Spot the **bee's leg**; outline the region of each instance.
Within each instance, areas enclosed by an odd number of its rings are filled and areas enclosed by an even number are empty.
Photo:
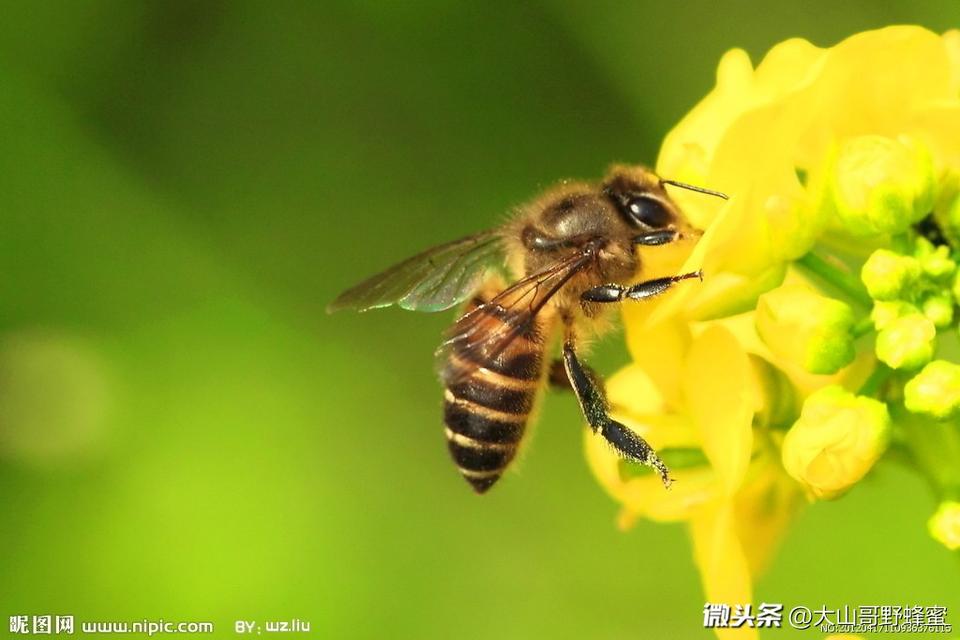
[[[602,303],[620,302],[626,299],[639,300],[659,295],[673,286],[676,282],[687,279],[696,278],[702,279],[702,271],[696,271],[675,276],[652,279],[627,287],[617,284],[607,284],[594,287],[585,291],[581,296],[581,300],[585,302]]]
[[[657,246],[673,242],[681,238],[681,234],[674,230],[658,230],[638,235],[633,238],[633,243],[638,245],[649,246]]]
[[[574,350],[572,335],[568,335],[563,350],[563,362],[570,385],[576,395],[587,422],[595,433],[599,433],[614,449],[620,455],[626,459],[648,465],[656,470],[665,486],[669,487],[671,480],[666,466],[646,441],[624,425],[612,419],[608,412],[608,404],[600,381],[593,372],[580,362]]]
[[[547,379],[550,387],[554,389],[566,392],[573,391],[573,387],[567,374],[563,359],[558,358],[553,360],[550,366]],[[589,366],[581,363],[582,367],[591,378],[598,379],[598,374]]]

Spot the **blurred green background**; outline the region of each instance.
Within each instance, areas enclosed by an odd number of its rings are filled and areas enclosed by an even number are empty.
[[[710,638],[702,626],[703,599],[683,526],[641,524],[626,534],[614,528],[616,507],[595,484],[582,458],[580,420],[573,398],[552,393],[523,464],[488,495],[478,499],[457,475],[444,448],[431,353],[450,314],[420,316],[398,311],[326,316],[323,307],[340,289],[422,248],[497,223],[513,205],[562,176],[597,177],[611,161],[653,162],[663,134],[712,86],[715,63],[728,47],[744,46],[755,60],[776,41],[799,35],[826,46],[856,31],[903,21],[942,30],[960,25],[957,2],[644,2],[262,2],[96,2],[3,2],[0,44],[0,615],[33,614],[74,614],[80,619],[212,619],[221,635],[233,635],[233,620],[303,619],[328,638]],[[883,467],[841,502],[816,505],[801,516],[754,599],[795,605],[938,604],[949,606],[948,621],[960,625],[960,565],[924,533],[934,504],[921,481],[897,468]],[[626,359],[616,334],[600,347],[592,362],[609,374]],[[816,632],[781,631],[783,637],[819,637]]]

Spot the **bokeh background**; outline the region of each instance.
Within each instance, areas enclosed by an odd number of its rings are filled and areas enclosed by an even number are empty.
[[[711,87],[716,60],[728,47],[745,47],[756,61],[776,41],[798,35],[827,46],[856,31],[893,23],[918,23],[940,31],[960,25],[960,3],[944,1],[673,2],[284,2],[67,1],[2,3],[0,42],[0,615],[33,614],[74,614],[79,619],[210,619],[226,637],[237,620],[302,619],[324,638],[710,638],[702,626],[703,598],[683,527],[642,523],[625,534],[614,527],[616,507],[595,484],[582,458],[581,424],[573,398],[551,393],[523,464],[488,495],[478,499],[455,473],[444,449],[431,353],[450,316],[388,311],[327,316],[323,307],[340,289],[426,246],[495,224],[516,204],[562,176],[598,177],[610,161],[653,162],[663,134]],[[839,503],[818,504],[801,515],[755,600],[816,607],[868,604],[947,605],[949,621],[960,625],[960,565],[924,533],[934,503],[919,479],[886,465]],[[626,360],[621,336],[612,335],[592,360],[609,373]],[[770,636],[820,637],[786,630]]]

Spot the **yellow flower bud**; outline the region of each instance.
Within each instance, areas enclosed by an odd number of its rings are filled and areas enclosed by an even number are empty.
[[[854,395],[836,384],[818,390],[809,396],[803,406],[800,417],[785,436],[782,448],[782,457],[785,470],[818,498],[825,499],[836,497],[848,489],[866,474],[886,448],[889,436],[890,420],[886,405],[876,400]]]
[[[759,297],[755,319],[757,332],[764,342],[776,356],[797,364],[812,373],[821,374],[834,373],[851,362],[855,355],[851,331],[854,321],[853,311],[845,303],[820,295],[805,285],[794,284],[782,286]]]
[[[932,295],[925,300],[922,305],[923,313],[937,328],[946,328],[952,323],[954,310],[954,302],[952,297],[949,293]]]
[[[932,537],[952,551],[960,549],[960,502],[952,501],[944,501],[928,522],[928,529]]]
[[[914,413],[929,415],[938,419],[948,419],[960,413],[960,366],[943,360],[937,360],[926,365],[923,370],[907,383],[904,388],[904,403],[907,409]]]
[[[936,175],[931,154],[925,146],[903,135],[895,139],[874,135],[849,138],[840,147],[833,162],[828,191],[842,227],[852,234],[858,236],[900,232],[921,219],[931,211],[935,199]]]
[[[885,301],[898,299],[915,284],[921,273],[921,266],[919,261],[913,257],[900,255],[885,249],[878,249],[871,254],[861,269],[861,278],[871,298]]]
[[[876,301],[871,314],[871,318],[877,331],[882,330],[895,320],[906,315],[913,313],[918,313],[919,311],[914,305],[901,301]]]
[[[875,348],[877,358],[894,369],[916,369],[929,362],[933,355],[935,348],[936,329],[932,321],[920,313],[910,313],[894,320],[878,333]]]

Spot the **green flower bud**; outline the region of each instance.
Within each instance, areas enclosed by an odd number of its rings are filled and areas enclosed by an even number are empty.
[[[834,373],[854,360],[855,352],[851,330],[854,323],[854,314],[850,307],[843,302],[820,295],[807,286],[794,284],[782,286],[759,297],[755,317],[756,328],[760,337],[776,356],[799,365],[811,373],[824,374]]]
[[[939,194],[933,212],[934,217],[944,234],[953,246],[960,244],[960,172],[953,170],[948,170],[942,174],[938,186]]]
[[[960,188],[953,199],[952,205],[946,207],[946,217],[949,222],[952,229],[956,229],[960,228]]]
[[[929,363],[904,386],[904,404],[909,411],[930,416],[942,420],[954,417],[960,413],[960,366],[943,360],[937,360]]]
[[[748,354],[751,366],[751,373],[758,391],[759,404],[755,411],[754,418],[754,424],[777,429],[786,427],[793,422],[798,411],[798,404],[797,391],[790,379],[780,370],[763,358],[754,354]]]
[[[876,301],[871,312],[871,318],[877,331],[882,330],[894,320],[912,313],[918,313],[919,311],[915,306],[909,303],[897,300],[892,301]]]
[[[960,302],[960,271],[956,272],[951,290],[955,301]]]
[[[954,311],[954,301],[951,295],[938,293],[930,296],[923,302],[922,309],[925,316],[932,321],[936,328],[943,328],[947,327],[952,323]]]
[[[933,355],[935,344],[936,329],[932,321],[920,313],[911,313],[892,321],[878,333],[875,348],[877,358],[894,369],[916,369],[929,362]]]
[[[841,226],[854,235],[892,234],[902,231],[928,214],[932,209],[936,192],[936,174],[931,154],[925,146],[905,136],[894,139],[875,135],[866,135],[847,140],[838,150],[832,166],[828,186]]]
[[[829,499],[840,495],[863,477],[870,469],[886,448],[889,439],[890,419],[886,405],[874,399],[854,395],[836,384],[821,389],[810,395],[804,403],[800,416],[785,436],[782,446],[783,465],[789,475],[802,484],[816,497]]]
[[[899,298],[914,285],[921,275],[921,264],[916,258],[909,256],[903,256],[885,249],[878,249],[871,254],[861,269],[861,278],[870,296],[876,300],[894,300]]]
[[[956,270],[956,264],[950,257],[948,247],[941,245],[926,255],[920,257],[920,264],[922,269],[925,274],[935,280],[942,281],[950,281]]]
[[[960,502],[952,501],[945,501],[940,504],[938,509],[928,522],[928,529],[932,537],[952,551],[960,550]]]
[[[960,227],[960,192],[954,197],[952,205],[947,208],[947,218],[950,222],[952,227],[956,228]]]
[[[915,237],[912,253],[913,256],[921,260],[931,255],[935,252],[936,248],[930,240],[922,236]]]

